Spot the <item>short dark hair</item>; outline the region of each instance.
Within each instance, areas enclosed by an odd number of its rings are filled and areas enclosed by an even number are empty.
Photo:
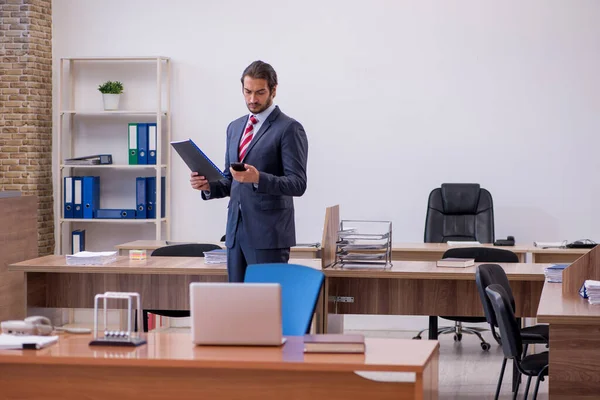
[[[247,76],[254,79],[262,79],[266,80],[270,91],[272,91],[278,83],[277,79],[277,75],[275,71],[271,65],[262,61],[258,60],[251,63],[244,71],[241,78],[242,85],[244,82],[244,78]]]

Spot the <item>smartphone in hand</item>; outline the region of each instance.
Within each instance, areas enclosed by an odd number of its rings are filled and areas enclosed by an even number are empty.
[[[232,169],[236,171],[242,172],[240,171],[246,171],[246,168],[244,167],[244,163],[236,162],[234,162],[230,164]]]

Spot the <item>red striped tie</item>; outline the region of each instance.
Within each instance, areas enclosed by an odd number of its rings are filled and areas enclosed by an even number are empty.
[[[254,134],[253,129],[254,125],[259,122],[254,115],[251,115],[248,121],[247,126],[239,144],[239,161],[243,161],[250,143],[252,139]]]

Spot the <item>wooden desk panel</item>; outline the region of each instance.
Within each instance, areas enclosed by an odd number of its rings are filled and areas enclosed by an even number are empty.
[[[351,297],[353,302],[329,302],[329,313],[344,314],[408,315],[437,315],[478,316],[483,318],[484,314],[479,295],[474,281],[454,280],[408,279],[371,279],[333,278],[329,281],[328,296],[343,297]],[[543,284],[543,282],[523,281],[512,281],[511,285],[515,298],[518,317],[535,317]]]
[[[58,344],[39,351],[0,351],[0,389],[6,398],[35,399],[103,399],[108,398],[131,399],[163,399],[175,395],[179,399],[261,399],[268,398],[355,399],[373,398],[382,399],[437,399],[439,345],[437,341],[414,341],[395,339],[366,339],[366,354],[303,354],[302,337],[291,337],[283,347],[233,347],[193,346],[187,334],[148,334],[148,344],[134,349],[87,346],[91,336],[62,336]],[[358,371],[415,372],[416,381],[396,383],[371,381],[354,373]]]
[[[572,263],[583,255],[587,253],[591,249],[545,249],[534,247],[530,247],[529,251],[531,252],[532,256],[532,263]]]
[[[592,306],[584,299],[575,294],[563,295],[561,283],[546,283],[543,289],[538,312],[538,322],[550,323],[550,340],[549,393],[551,399],[597,399],[600,390],[600,306]]]
[[[34,196],[21,196],[9,198],[0,198],[0,237],[0,321],[15,319],[19,320],[25,317],[25,305],[24,276],[21,272],[9,272],[9,264],[38,256],[37,217],[37,206],[38,198]]]

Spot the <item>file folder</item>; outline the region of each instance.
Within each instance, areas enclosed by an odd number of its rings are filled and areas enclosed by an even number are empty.
[[[74,205],[73,212],[73,218],[79,219],[83,219],[83,202],[82,198],[83,192],[82,177],[73,177],[73,201]]]
[[[79,253],[77,252],[85,251],[85,230],[74,230],[72,233],[72,246],[71,253],[74,254]]]
[[[128,128],[128,138],[129,144],[128,142],[129,155],[128,157],[129,161],[129,165],[138,165],[137,154],[137,150],[138,146],[137,141],[137,123],[129,123]]]
[[[98,209],[96,212],[96,218],[101,219],[135,219],[136,213],[136,209]]]
[[[148,129],[148,164],[157,165],[157,127],[156,123],[147,123]]]
[[[192,172],[196,172],[201,176],[203,176],[210,182],[218,181],[226,177],[221,171],[200,149],[190,138],[186,140],[171,142],[171,144]]]
[[[98,208],[100,208],[100,176],[86,176],[82,178],[83,182],[83,193],[82,197],[83,203],[83,219],[89,219],[94,218],[95,213]]]
[[[147,217],[152,219],[156,218],[156,195],[157,191],[156,184],[156,177],[146,177],[147,183],[146,182],[147,193]],[[165,214],[165,201],[166,197],[165,188],[165,177],[162,177],[161,182],[161,218],[164,218]]]
[[[136,219],[143,219],[147,218],[147,188],[146,190],[147,183],[147,179],[144,177],[137,177],[136,180]]]
[[[148,123],[137,123],[137,153],[138,155],[137,160],[137,164],[148,164]]]
[[[72,177],[64,177],[64,218],[73,218],[73,179]]]

